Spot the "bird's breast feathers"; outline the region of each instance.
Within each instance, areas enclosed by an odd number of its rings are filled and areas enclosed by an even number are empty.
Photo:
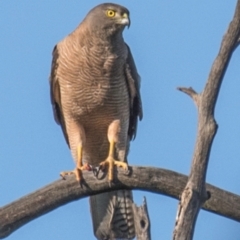
[[[59,73],[62,73],[58,80],[65,84],[61,84],[62,100],[68,102],[69,108],[74,112],[80,114],[92,111],[100,106],[111,107],[112,104],[116,104],[116,109],[120,103],[128,104],[128,95],[124,70],[126,58],[124,54],[112,52],[105,48],[93,47],[89,49],[85,47],[81,47],[76,53],[76,46],[71,49],[64,51],[63,56],[60,55]]]

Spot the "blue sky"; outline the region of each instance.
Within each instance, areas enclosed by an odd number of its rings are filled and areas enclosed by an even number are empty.
[[[125,39],[131,48],[139,72],[142,78],[142,86],[141,90],[144,112],[144,119],[139,125],[137,138],[131,145],[129,164],[160,167],[188,174],[190,167],[196,135],[197,119],[196,109],[191,99],[175,89],[179,86],[192,86],[196,91],[201,92],[205,84],[212,63],[218,51],[223,36],[233,15],[236,0],[220,1],[165,1],[161,0],[143,1],[134,1],[120,0],[115,2],[127,7],[131,13],[131,28],[124,32]],[[75,28],[91,8],[103,2],[98,0],[78,1],[80,0],[37,1],[23,0],[19,1],[1,0],[0,35],[0,107],[1,111],[0,118],[0,207],[38,189],[59,178],[59,174],[62,170],[73,169],[74,165],[60,128],[54,121],[50,102],[48,78],[51,64],[51,53],[54,45]],[[238,48],[233,56],[223,82],[216,109],[215,115],[219,128],[213,144],[207,175],[207,182],[237,194],[240,192],[240,96],[239,72],[240,52]],[[87,198],[62,207],[35,220],[21,228],[8,237],[9,240],[41,239],[94,239],[92,231],[88,202]],[[147,197],[148,205],[152,226],[152,239],[171,239],[174,226],[178,201],[165,196],[138,191],[134,191],[135,203],[142,203],[143,195]],[[201,210],[197,221],[194,239],[199,240],[206,239],[211,240],[240,239],[240,228],[237,222]]]

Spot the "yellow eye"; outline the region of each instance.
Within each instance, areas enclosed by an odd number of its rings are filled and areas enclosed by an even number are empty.
[[[116,12],[113,10],[107,10],[106,15],[109,17],[114,17]]]

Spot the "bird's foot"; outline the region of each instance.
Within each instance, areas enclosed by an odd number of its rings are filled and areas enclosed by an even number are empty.
[[[80,167],[76,167],[74,170],[70,171],[64,171],[60,173],[60,176],[63,177],[61,178],[65,180],[66,178],[66,176],[70,175],[75,174],[76,178],[77,181],[80,182],[82,181],[82,171],[85,170],[91,171],[91,166],[88,164],[86,163],[84,164]]]
[[[108,167],[108,179],[110,183],[110,185],[113,180],[114,165],[118,167],[122,167],[123,169],[127,171],[128,169],[128,164],[125,162],[119,161],[114,159],[113,157],[109,156],[106,160],[100,163],[100,165],[99,165],[101,170],[107,169],[105,168]]]

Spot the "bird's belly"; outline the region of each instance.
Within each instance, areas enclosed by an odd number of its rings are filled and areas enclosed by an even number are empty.
[[[97,165],[107,157],[109,148],[109,143],[107,137],[108,127],[114,120],[118,119],[120,120],[119,147],[121,148],[125,148],[129,121],[129,96],[125,82],[120,81],[115,84],[101,84],[93,85],[88,88],[79,86],[78,91],[74,94],[75,98],[72,96],[71,107],[71,114],[75,121],[83,127],[86,135],[86,141],[83,152],[85,161],[92,165]],[[84,88],[84,92],[80,90]]]

